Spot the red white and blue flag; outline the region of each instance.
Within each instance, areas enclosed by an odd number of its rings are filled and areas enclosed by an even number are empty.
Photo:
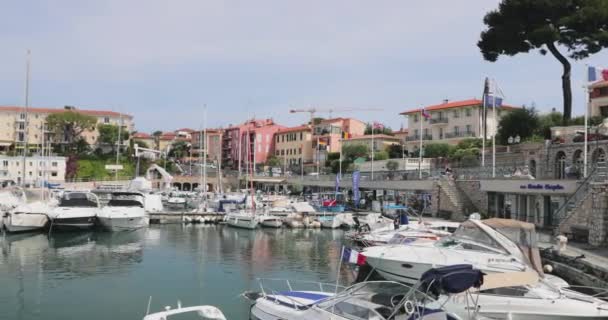
[[[587,71],[588,76],[587,80],[588,82],[603,81],[608,81],[608,69],[599,68],[592,66],[588,66],[588,73]]]
[[[361,253],[356,250],[350,248],[344,247],[343,246],[342,257],[342,261],[353,264],[362,265],[364,265],[366,261],[366,257]]]

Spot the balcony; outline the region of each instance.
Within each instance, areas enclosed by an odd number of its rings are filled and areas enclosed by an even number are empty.
[[[406,137],[406,141],[419,141],[421,139],[420,135],[415,135],[413,136],[408,136]],[[432,140],[432,135],[423,135],[422,138],[422,140]]]
[[[442,118],[432,118],[431,117],[430,122],[432,125],[437,124],[447,124],[448,122],[448,118],[444,117]]]
[[[446,133],[444,134],[445,138],[445,139],[460,138],[472,137],[476,137],[475,132],[473,131],[464,131],[462,132],[452,132]]]

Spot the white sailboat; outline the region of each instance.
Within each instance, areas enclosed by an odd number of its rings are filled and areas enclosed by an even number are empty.
[[[46,203],[41,202],[37,202],[21,204],[6,214],[4,220],[4,226],[7,231],[11,233],[22,232],[28,232],[41,230],[46,227],[49,221],[47,215],[51,209]]]

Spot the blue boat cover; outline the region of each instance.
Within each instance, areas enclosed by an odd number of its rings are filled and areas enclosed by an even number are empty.
[[[330,296],[330,295],[318,293],[314,293],[299,291],[283,291],[285,292],[281,292],[278,294],[283,295],[289,297],[306,299],[314,301],[318,301],[326,298]]]
[[[473,287],[478,289],[483,283],[483,272],[477,269],[473,269],[472,265],[460,264],[462,265],[455,265],[430,269],[423,274],[420,280],[421,290],[437,295],[442,293],[451,294],[455,294],[463,292]]]

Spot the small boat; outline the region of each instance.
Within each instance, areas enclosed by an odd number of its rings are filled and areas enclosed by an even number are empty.
[[[229,213],[225,215],[225,220],[226,224],[233,227],[249,229],[256,229],[259,223],[259,219],[252,212],[240,211],[236,212]]]
[[[184,307],[183,308],[179,302],[177,308],[171,310],[171,307],[167,306],[164,311],[159,312],[146,315],[142,320],[165,320],[178,318],[179,319],[194,319],[195,317],[199,319],[216,320],[226,320],[225,316],[219,308],[212,306],[205,305],[201,306]]]
[[[344,289],[330,284],[317,284],[315,290],[301,288],[296,281],[286,281],[286,290],[265,287],[263,283],[264,279],[260,280],[261,292],[247,292],[243,295],[254,302],[250,310],[250,319],[269,320],[283,319],[290,320],[316,319],[321,320],[348,320],[352,319],[371,320],[405,319],[432,320],[457,320],[471,319],[480,320],[485,318],[479,316],[473,311],[467,317],[457,316],[430,295],[431,293],[458,294],[479,288],[483,282],[483,273],[468,266],[461,266],[462,270],[453,268],[446,270],[440,268],[430,270],[429,274],[421,282],[414,286],[408,286],[394,281],[377,281],[361,282]],[[471,311],[476,310],[473,302]]]
[[[261,215],[260,217],[259,215],[260,225],[263,227],[275,228],[279,228],[282,227],[283,223],[283,219],[279,217],[272,215]]]
[[[186,209],[188,204],[188,197],[187,193],[174,191],[170,193],[167,200],[166,205],[169,209],[179,210],[182,209]]]
[[[134,230],[146,227],[149,225],[149,217],[144,208],[144,195],[138,192],[114,192],[110,194],[110,199],[107,206],[103,207],[97,217],[101,227],[109,231],[117,231]]]
[[[70,192],[64,192],[57,207],[51,210],[47,215],[50,221],[50,228],[53,230],[57,229],[64,230],[77,230],[90,229],[94,227],[96,218],[100,211],[100,206],[99,201],[96,195],[90,192],[82,191],[74,191]]]
[[[47,204],[40,202],[35,202],[28,204],[22,204],[4,215],[4,226],[7,231],[11,233],[22,232],[28,232],[41,230],[47,226],[49,220],[47,215],[51,209]]]

